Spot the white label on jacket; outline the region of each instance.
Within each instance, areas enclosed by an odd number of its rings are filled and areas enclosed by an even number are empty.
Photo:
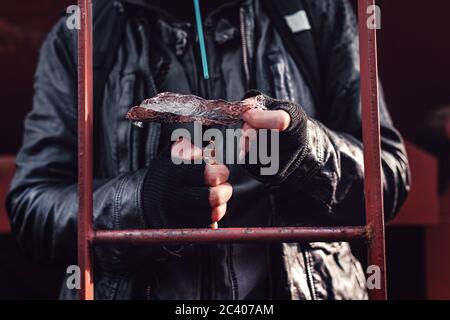
[[[311,29],[311,25],[310,24],[306,13],[303,9],[293,14],[284,17],[289,27],[293,33],[309,30]]]

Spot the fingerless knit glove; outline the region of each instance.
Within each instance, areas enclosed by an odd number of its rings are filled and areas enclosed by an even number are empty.
[[[144,181],[142,194],[144,214],[149,225],[154,228],[184,228],[207,227],[211,222],[211,208],[209,202],[209,188],[204,181],[204,173],[205,167],[204,163],[200,164],[183,164],[177,165],[173,163],[170,155],[170,151],[166,150],[151,163]]]
[[[245,99],[259,95],[264,96],[264,103],[268,110],[283,110],[289,114],[291,119],[291,123],[287,129],[279,133],[279,154],[271,155],[271,157],[278,157],[279,163],[279,169],[277,173],[273,175],[261,175],[261,164],[251,165],[246,161],[245,167],[254,177],[263,182],[270,185],[278,185],[286,181],[290,176],[300,165],[304,156],[307,151],[307,125],[308,117],[301,106],[291,102],[273,99],[256,90],[252,90],[247,93]]]

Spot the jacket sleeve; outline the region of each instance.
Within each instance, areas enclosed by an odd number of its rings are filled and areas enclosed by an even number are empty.
[[[295,190],[299,191],[295,199],[300,208],[308,202],[318,221],[322,220],[325,224],[363,224],[365,208],[364,195],[364,170],[360,92],[359,46],[356,19],[352,8],[347,0],[322,0],[320,1],[309,1],[313,20],[319,23],[315,24],[321,74],[323,104],[320,111],[320,120],[309,119],[307,126],[307,151],[301,164],[294,173]],[[398,211],[406,198],[410,185],[408,162],[402,138],[394,128],[386,107],[383,95],[381,95],[380,111],[382,160],[382,174],[384,198],[385,219],[392,218]]]
[[[7,199],[7,207],[13,231],[20,245],[30,254],[38,259],[56,261],[66,264],[76,262],[76,239],[78,202],[77,195],[77,104],[76,67],[74,61],[75,31],[68,31],[62,19],[48,35],[42,47],[34,82],[33,110],[26,116],[23,145],[18,154],[16,162],[17,168]],[[145,226],[140,203],[141,189],[146,170],[133,171],[109,180],[94,179],[94,228],[103,229],[140,228]]]

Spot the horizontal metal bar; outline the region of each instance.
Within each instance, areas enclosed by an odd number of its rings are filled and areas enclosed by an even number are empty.
[[[166,229],[132,230],[96,231],[92,240],[94,244],[132,244],[136,245],[147,244],[169,244],[192,243],[213,243],[236,242],[303,242],[326,241],[347,241],[353,239],[367,239],[369,233],[367,227],[277,227],[279,228],[272,227],[268,228],[221,228],[216,230],[208,229]]]

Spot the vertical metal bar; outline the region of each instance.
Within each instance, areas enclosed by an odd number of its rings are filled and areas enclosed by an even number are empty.
[[[93,291],[91,251],[90,245],[93,234],[92,220],[93,214],[93,145],[92,141],[93,137],[93,88],[92,17],[92,0],[78,0],[78,4],[80,9],[81,28],[78,33],[78,153],[78,183],[79,201],[78,224],[78,262],[81,272],[81,285],[79,298],[83,300],[92,300],[94,297]]]
[[[375,5],[375,0],[358,0],[360,52],[362,117],[365,175],[365,187],[366,221],[368,227],[371,231],[371,237],[368,250],[368,255],[369,265],[375,265],[380,268],[381,286],[382,287],[370,290],[370,297],[377,300],[386,299],[385,251],[383,199],[383,192],[381,176],[380,126],[379,113],[379,99],[378,82],[376,28],[369,28],[368,21],[368,8]]]

